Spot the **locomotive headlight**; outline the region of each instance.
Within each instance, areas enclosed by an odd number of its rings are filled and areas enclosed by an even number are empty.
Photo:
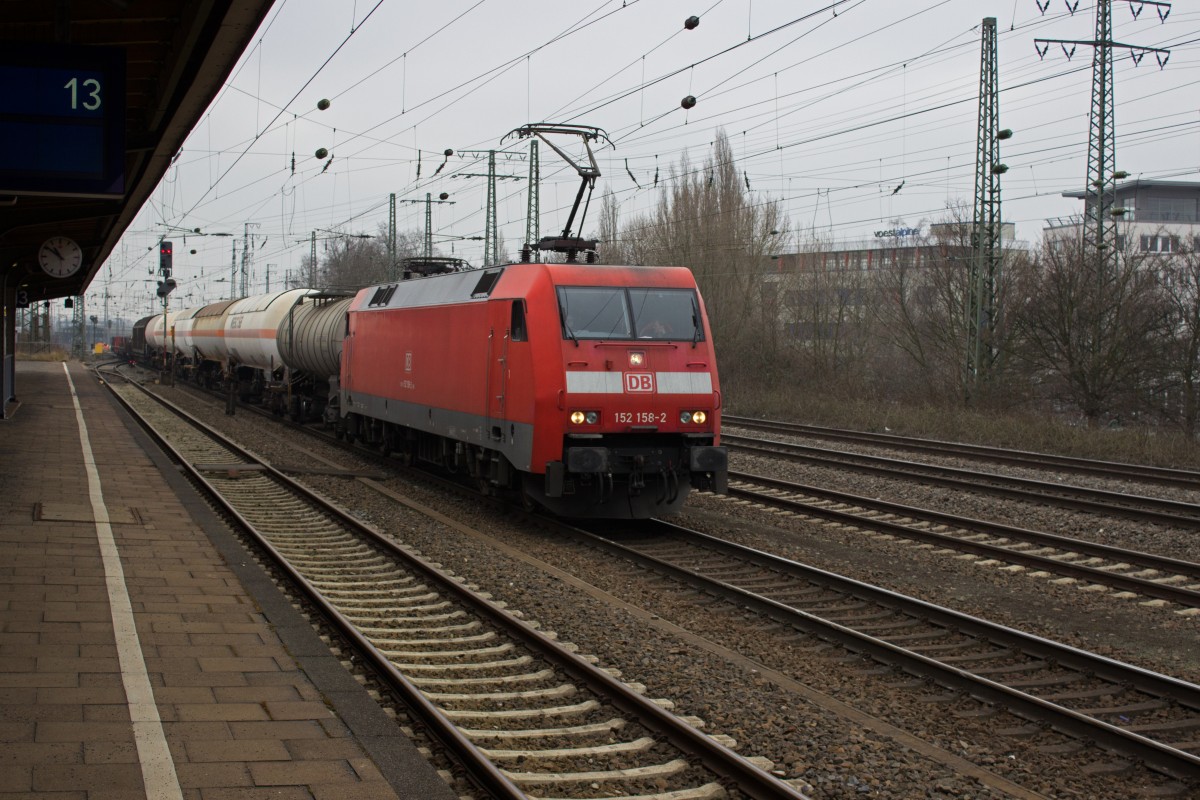
[[[599,419],[599,414],[595,411],[588,411],[585,415],[585,421],[589,424],[593,425],[598,423]]]
[[[645,363],[645,352],[633,351],[629,353],[629,363],[631,367],[642,367]]]
[[[570,419],[573,424],[582,424],[585,420],[585,416],[584,412],[580,411],[573,411],[570,416]]]
[[[705,423],[707,418],[706,412],[702,411],[685,411],[680,411],[680,422],[684,424],[694,424],[701,425]]]
[[[680,422],[686,424],[691,422],[691,412],[687,411],[682,411],[680,414]]]
[[[692,415],[692,419],[693,423],[700,425],[704,424],[706,422],[707,416],[704,411],[695,411]]]
[[[584,411],[576,410],[571,413],[569,418],[572,424],[581,425],[583,424],[594,425],[599,422],[599,412],[595,411]]]

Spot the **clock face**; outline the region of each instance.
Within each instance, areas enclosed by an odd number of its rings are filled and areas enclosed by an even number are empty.
[[[82,266],[82,248],[73,240],[64,236],[56,236],[50,238],[43,243],[39,251],[38,258],[41,267],[48,275],[60,278],[67,277],[75,273]]]

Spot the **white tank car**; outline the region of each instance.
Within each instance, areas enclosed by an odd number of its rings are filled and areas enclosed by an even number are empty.
[[[233,300],[224,300],[201,307],[194,316],[189,331],[190,347],[194,350],[197,360],[215,361],[223,364],[228,360],[224,340],[224,330],[226,313],[230,307],[239,301]]]
[[[165,327],[162,314],[155,315],[148,321],[145,329],[147,348],[160,353],[164,348],[164,343],[170,343],[170,328],[175,322],[178,312],[168,311]]]
[[[314,292],[310,289],[292,289],[281,292],[244,298],[231,304],[224,315],[224,342],[225,356],[240,366],[254,367],[270,372],[283,365],[277,342],[277,335],[282,322],[287,318],[294,305]]]
[[[193,329],[195,315],[202,310],[203,306],[199,306],[179,310],[172,323],[174,327],[174,334],[173,343],[177,354],[186,357],[191,357],[193,353],[192,329]]]

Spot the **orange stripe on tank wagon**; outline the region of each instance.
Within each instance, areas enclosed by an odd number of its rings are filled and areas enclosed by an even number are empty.
[[[226,338],[247,339],[276,339],[276,329],[235,329],[225,331]]]

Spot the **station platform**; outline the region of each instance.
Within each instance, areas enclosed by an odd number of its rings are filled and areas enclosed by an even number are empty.
[[[70,799],[331,800],[335,798],[449,800],[457,796],[411,742],[345,669],[208,506],[85,367],[77,362],[16,362],[16,398],[0,423],[0,800],[16,797]]]

